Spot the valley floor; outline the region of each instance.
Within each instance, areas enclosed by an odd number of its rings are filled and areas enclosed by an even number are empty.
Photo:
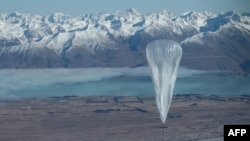
[[[172,141],[199,140],[210,141],[223,140],[223,125],[228,124],[250,124],[250,96],[210,96],[189,94],[191,95],[175,95],[172,102],[166,123],[167,128],[163,131],[159,128],[162,126],[157,109],[155,105],[154,97],[106,97],[72,97],[68,96],[62,97],[55,97],[44,99],[29,99],[25,100],[1,102],[0,109],[0,140],[7,141],[118,141]]]

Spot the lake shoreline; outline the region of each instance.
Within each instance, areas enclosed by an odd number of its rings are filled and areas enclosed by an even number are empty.
[[[102,95],[121,96],[135,95],[133,96],[142,95],[150,95],[154,94],[154,89],[148,68],[142,67],[138,68],[106,68],[70,69],[49,69],[41,70],[43,69],[20,70],[0,70],[1,81],[0,82],[0,100],[31,98],[45,98],[55,96],[75,95],[82,96],[95,96]],[[223,76],[209,75],[209,71],[191,70],[183,68],[179,70],[179,74],[176,80],[174,92],[176,94],[184,94],[188,93],[193,94],[195,93],[204,94],[223,95],[248,94],[250,90],[249,84],[250,76],[230,76],[225,75]],[[217,73],[221,71],[211,71],[211,73]]]
[[[113,98],[122,97],[139,97],[150,98],[154,99],[155,97],[155,95],[153,94],[151,95],[122,95],[118,96],[110,95],[95,95],[91,96],[89,95],[85,96],[79,95],[68,95],[58,96],[40,97],[29,97],[21,98],[0,99],[0,103],[3,102],[5,103],[19,101],[36,100],[41,100],[56,99],[60,100],[61,99],[67,99],[82,98],[86,98],[97,97],[95,98],[102,97],[115,97]],[[195,96],[193,97],[198,97],[217,98],[221,97],[228,98],[238,98],[243,97],[250,98],[250,94],[239,94],[241,95],[235,94],[230,94],[228,95],[224,94],[220,95],[208,94],[193,94],[188,93],[184,94],[175,94],[173,95],[173,99],[177,98],[178,97],[190,97]]]
[[[10,141],[17,140],[24,140],[29,141],[33,140],[40,141],[52,141],[57,140],[66,141],[74,141],[83,140],[94,141],[98,140],[109,141],[121,140],[122,141],[133,140],[144,141],[167,140],[201,140],[205,139],[210,140],[223,140],[223,126],[226,124],[250,124],[250,95],[234,96],[218,96],[194,94],[184,94],[182,95],[174,95],[170,108],[166,123],[167,128],[163,131],[161,131],[162,124],[155,103],[154,96],[70,96],[43,98],[35,98],[13,101],[7,101],[0,106],[0,140]]]

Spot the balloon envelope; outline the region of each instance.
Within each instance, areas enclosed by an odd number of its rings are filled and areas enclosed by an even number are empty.
[[[146,48],[146,55],[148,63],[151,73],[152,80],[154,85],[156,102],[158,110],[159,110],[160,116],[162,123],[165,123],[166,119],[172,99],[174,87],[178,71],[178,69],[182,54],[182,49],[180,45],[176,42],[171,40],[156,40],[149,43]]]

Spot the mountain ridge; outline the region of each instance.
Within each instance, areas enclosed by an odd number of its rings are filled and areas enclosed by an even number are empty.
[[[107,13],[89,14],[78,16],[73,16],[60,13],[54,13],[50,15],[43,16],[26,13],[22,13],[0,14],[0,68],[22,68],[67,67],[133,67],[147,65],[145,57],[145,46],[151,41],[157,39],[165,39],[174,40],[180,43],[184,51],[183,57],[181,65],[197,69],[214,69],[240,71],[248,72],[249,68],[245,66],[242,68],[242,63],[247,64],[246,62],[250,60],[250,14],[232,11],[217,14],[206,12],[188,12],[177,16],[172,13],[165,10],[144,15],[131,8],[124,12],[120,11],[108,14]],[[191,58],[197,58],[196,60]]]

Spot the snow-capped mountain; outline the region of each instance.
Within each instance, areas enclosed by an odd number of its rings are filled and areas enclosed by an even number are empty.
[[[184,51],[184,55],[181,64],[189,67],[201,69],[222,69],[245,70],[249,69],[248,65],[243,66],[250,63],[250,14],[244,13],[230,12],[217,14],[206,12],[186,12],[179,16],[173,14],[165,10],[155,13],[144,15],[132,8],[125,11],[120,11],[109,14],[105,13],[81,15],[82,16],[72,16],[61,13],[55,13],[51,15],[43,16],[26,13],[22,13],[0,14],[0,67],[4,68],[15,67],[13,68],[28,67],[114,67],[126,66],[133,67],[147,64],[145,57],[145,48],[147,43],[155,39],[171,39],[181,43]]]

